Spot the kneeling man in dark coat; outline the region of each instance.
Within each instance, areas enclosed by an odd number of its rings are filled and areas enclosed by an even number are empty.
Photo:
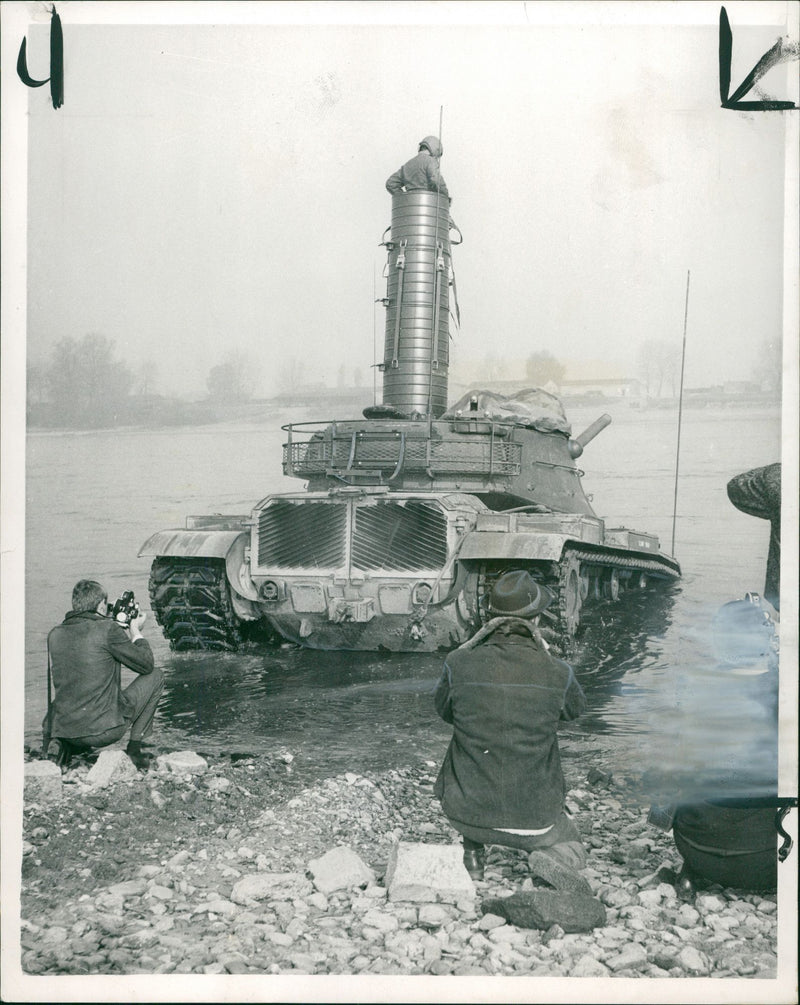
[[[454,727],[453,735],[434,789],[452,826],[463,835],[465,865],[473,880],[483,880],[485,844],[493,844],[546,853],[563,866],[583,868],[587,858],[575,824],[565,812],[566,787],[560,761],[557,734],[558,721],[576,719],[586,708],[585,696],[570,665],[550,655],[537,627],[538,617],[553,600],[553,594],[525,571],[512,571],[499,576],[490,594],[488,608],[492,618],[470,641],[448,655],[434,696],[437,713]]]

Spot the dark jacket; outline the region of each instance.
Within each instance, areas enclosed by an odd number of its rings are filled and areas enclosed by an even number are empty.
[[[727,485],[727,493],[732,504],[744,513],[770,521],[771,527],[764,591],[764,596],[776,610],[780,610],[781,466],[780,462],[747,471],[731,479]]]
[[[412,191],[418,190],[439,191],[444,197],[449,199],[448,189],[439,169],[439,158],[441,154],[441,146],[435,137],[426,138],[434,152],[424,148],[413,158],[405,163],[399,170],[389,177],[386,183],[387,190],[393,194],[401,190]]]
[[[436,712],[446,721],[453,723],[454,732],[434,789],[448,818],[477,827],[539,829],[552,825],[563,810],[565,790],[557,740],[557,722],[577,718],[586,708],[585,696],[569,664],[551,656],[530,636],[497,632],[475,647],[458,649],[448,655],[435,695]]]
[[[155,666],[149,642],[142,638],[132,642],[122,627],[111,619],[94,612],[69,612],[62,623],[51,630],[48,637],[54,691],[52,735],[57,737],[72,738],[95,735],[120,725],[125,721],[125,713],[131,711],[130,703],[121,690],[121,664],[140,674],[150,674]]]

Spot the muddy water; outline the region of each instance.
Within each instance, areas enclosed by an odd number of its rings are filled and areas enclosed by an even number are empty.
[[[708,636],[710,618],[722,603],[763,587],[769,525],[735,511],[726,498],[726,481],[738,471],[779,460],[779,412],[730,409],[684,411],[675,553],[685,574],[669,603],[638,600],[632,612],[595,611],[573,660],[591,705],[586,717],[570,729],[593,734],[596,743],[612,747],[621,764],[641,766],[643,761],[690,770],[721,744],[759,720],[758,706],[736,692],[719,701],[720,682],[713,673]],[[69,607],[71,587],[79,577],[98,578],[114,597],[131,588],[147,608],[148,561],[136,557],[140,546],[153,530],[182,526],[185,514],[245,513],[267,492],[294,490],[301,484],[281,475],[281,423],[310,416],[267,413],[258,422],[160,430],[74,433],[33,432],[27,438],[25,735],[35,745],[45,705],[45,635]],[[168,678],[155,736],[161,745],[210,751],[293,753],[293,770],[305,776],[348,770],[365,770],[441,756],[450,731],[434,714],[430,696],[443,664],[439,655],[387,655],[252,649],[234,655],[172,654],[153,618],[144,629]],[[580,461],[595,509],[609,524],[656,532],[669,552],[671,546],[676,412],[605,406],[615,421],[587,449]],[[605,409],[570,409],[574,432],[579,432]]]

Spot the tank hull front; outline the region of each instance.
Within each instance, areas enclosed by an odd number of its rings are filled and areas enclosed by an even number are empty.
[[[287,641],[309,649],[323,650],[413,652],[428,652],[447,651],[456,647],[471,637],[475,629],[473,623],[464,621],[455,602],[428,612],[422,625],[418,625],[406,614],[382,614],[364,623],[350,622],[332,623],[325,614],[265,616],[271,628]]]

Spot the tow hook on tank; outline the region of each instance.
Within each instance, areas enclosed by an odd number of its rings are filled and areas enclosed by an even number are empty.
[[[426,630],[421,622],[412,622],[410,630],[410,636],[413,641],[422,641],[427,635]]]
[[[328,620],[335,623],[351,622],[362,623],[370,621],[375,615],[375,610],[372,598],[352,599],[333,598],[329,601],[328,612]]]

